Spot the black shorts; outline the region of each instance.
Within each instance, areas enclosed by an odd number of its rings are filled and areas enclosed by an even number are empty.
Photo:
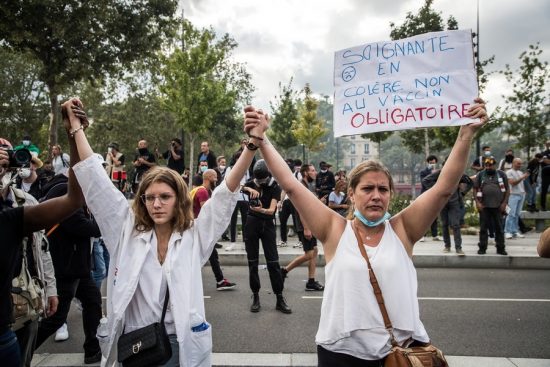
[[[305,238],[303,230],[298,232],[298,237],[303,246],[304,253],[313,250],[316,246],[317,248],[317,240],[316,238],[312,236],[309,240]]]

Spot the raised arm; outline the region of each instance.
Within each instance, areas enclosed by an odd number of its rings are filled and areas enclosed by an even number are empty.
[[[432,188],[421,195],[409,206],[392,218],[392,223],[396,228],[398,235],[412,255],[412,246],[423,236],[425,232],[437,216],[452,194],[457,188],[458,183],[466,168],[471,143],[476,133],[488,120],[484,101],[478,97],[475,102],[469,109],[467,114],[474,122],[461,126],[456,141],[448,158],[441,172],[437,181]]]
[[[265,132],[269,125],[268,117],[260,111],[251,106],[245,107],[245,129],[249,135],[256,136],[264,140],[251,138],[258,145],[262,155],[266,162],[270,171],[281,187],[286,193],[299,213],[302,221],[311,231],[313,235],[323,243],[325,255],[329,258],[332,258],[341,234],[345,227],[346,220],[325,205],[312,193],[297,180],[289,169],[287,164],[274,147],[270,143],[265,135]]]

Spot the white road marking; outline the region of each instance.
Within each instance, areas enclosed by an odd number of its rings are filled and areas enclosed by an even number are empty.
[[[444,297],[419,297],[418,300],[425,300],[448,301],[477,301],[510,302],[550,302],[550,299],[516,299],[494,298],[466,298]],[[302,296],[302,299],[322,299],[322,296]]]

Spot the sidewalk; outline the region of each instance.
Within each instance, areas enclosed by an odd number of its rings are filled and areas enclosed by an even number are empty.
[[[463,242],[462,247],[467,256],[457,256],[453,248],[451,253],[443,253],[444,246],[443,241],[434,241],[426,236],[426,242],[419,242],[415,245],[413,261],[416,267],[423,268],[438,267],[461,268],[490,268],[513,269],[550,269],[550,259],[539,258],[536,248],[540,237],[540,233],[532,231],[526,234],[524,238],[516,238],[505,241],[507,256],[497,255],[494,242],[490,240],[486,255],[477,255],[478,236],[470,235],[462,235]],[[236,242],[236,248],[232,251],[226,251],[225,248],[230,242],[219,242],[225,247],[218,250],[221,264],[228,266],[247,266],[247,260],[243,242]],[[286,247],[278,247],[279,256],[281,264],[287,264],[295,257],[303,253],[302,247],[293,247],[298,241],[297,237],[289,237]],[[322,246],[319,246],[318,266],[325,266],[323,250]],[[264,253],[261,246],[260,253]],[[265,261],[262,256],[260,262]]]
[[[220,367],[225,366],[229,367],[238,366],[242,367],[255,366],[299,366],[304,367],[317,366],[317,354],[309,353],[277,354],[243,353],[213,353],[213,366]],[[448,362],[450,367],[550,367],[550,360],[540,359],[489,357],[454,356],[446,356]],[[60,367],[99,366],[99,363],[87,365],[83,364],[83,353],[71,353],[69,354],[35,354],[32,364],[33,367]]]

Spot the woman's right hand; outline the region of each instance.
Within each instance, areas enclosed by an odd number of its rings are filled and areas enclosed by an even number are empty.
[[[253,135],[257,137],[264,138],[265,131],[269,128],[269,119],[267,115],[263,113],[261,109],[256,110],[254,106],[246,106],[244,109],[245,114],[244,125],[244,130],[247,135]]]

